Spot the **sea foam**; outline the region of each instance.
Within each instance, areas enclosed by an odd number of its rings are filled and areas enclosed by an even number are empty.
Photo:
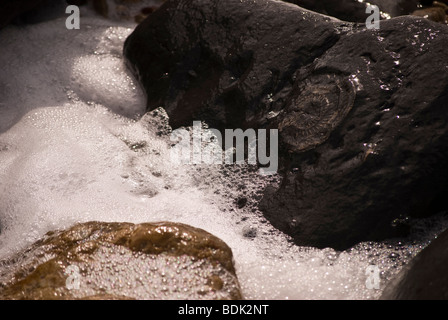
[[[249,165],[217,165],[173,166],[170,162],[169,128],[163,109],[145,114],[145,98],[143,92],[123,63],[122,50],[124,41],[134,28],[134,24],[108,21],[84,9],[81,19],[81,30],[66,30],[64,18],[30,26],[10,26],[0,32],[0,145],[0,258],[5,259],[39,239],[48,231],[67,227],[77,222],[96,221],[132,222],[136,223],[166,220],[185,223],[207,230],[224,240],[232,249],[243,293],[247,299],[371,299],[378,298],[388,281],[446,225],[443,217],[417,224],[421,231],[419,240],[382,243],[363,243],[350,250],[339,252],[329,249],[318,249],[295,246],[289,238],[272,227],[257,209],[257,202],[267,184],[278,183],[280,176],[262,177]],[[370,289],[366,286],[368,265],[377,265],[380,271],[380,290]],[[248,203],[242,208],[235,203],[243,197]]]

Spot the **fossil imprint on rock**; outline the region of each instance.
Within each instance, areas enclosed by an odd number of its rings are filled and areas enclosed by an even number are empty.
[[[348,114],[353,106],[356,95],[356,90],[352,81],[348,78],[334,74],[317,74],[309,77],[297,84],[293,90],[292,97],[286,105],[285,109],[279,114],[278,120],[278,127],[282,141],[290,152],[303,152],[312,149],[326,141],[332,132]]]

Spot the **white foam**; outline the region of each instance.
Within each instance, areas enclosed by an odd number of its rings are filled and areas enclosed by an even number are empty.
[[[369,299],[379,297],[381,290],[369,290],[366,286],[365,268],[372,262],[380,266],[383,289],[390,277],[400,270],[401,266],[422,248],[419,244],[390,248],[382,244],[368,244],[351,251],[339,253],[329,249],[321,250],[293,246],[288,238],[271,227],[250,204],[241,210],[234,205],[235,199],[244,196],[253,201],[267,182],[248,167],[198,166],[173,167],[170,163],[167,137],[158,134],[163,118],[151,113],[139,118],[145,109],[144,95],[123,64],[121,54],[123,42],[134,26],[111,22],[84,12],[81,31],[66,30],[63,18],[29,27],[8,27],[0,32],[0,63],[2,70],[0,77],[0,257],[5,258],[42,237],[47,231],[70,226],[74,223],[94,220],[140,222],[167,220],[186,223],[206,230],[223,239],[233,250],[238,275],[246,298],[255,299]],[[400,252],[401,257],[390,256],[392,252]]]

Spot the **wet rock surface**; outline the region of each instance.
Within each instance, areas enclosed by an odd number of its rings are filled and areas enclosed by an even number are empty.
[[[254,3],[231,0],[224,3],[216,1],[194,1],[186,8],[183,1],[169,1],[142,23],[126,41],[124,51],[130,67],[138,74],[148,96],[147,106],[149,110],[163,105],[170,117],[170,124],[175,128],[184,125],[191,125],[194,119],[205,119],[213,128],[236,127],[246,127],[265,122],[269,107],[285,103],[286,93],[279,98],[271,96],[286,87],[290,90],[297,70],[309,64],[337,41],[339,37],[338,32],[330,18],[304,11],[297,7],[287,3],[268,1]],[[304,34],[302,30],[313,30],[313,34]]]
[[[134,21],[137,23],[141,22],[152,13],[157,10],[164,1],[165,0],[116,0],[112,1],[100,0],[93,0],[93,6],[96,12],[107,18],[110,18],[116,20],[125,20]]]
[[[364,240],[379,240],[406,233],[408,217],[428,215],[439,210],[448,184],[446,164],[448,156],[448,87],[446,58],[448,27],[422,18],[407,16],[381,22],[380,30],[368,30],[363,26],[343,22],[304,10],[294,5],[275,1],[182,1],[169,1],[142,23],[126,41],[124,51],[129,65],[139,77],[147,93],[149,111],[162,105],[167,111],[173,128],[192,124],[193,120],[206,120],[213,128],[278,128],[279,132],[283,180],[281,186],[268,188],[260,205],[265,215],[275,227],[292,236],[297,244],[343,249]]]
[[[323,0],[319,1],[311,0],[287,0],[287,1],[298,5],[304,8],[317,12],[338,18],[345,21],[365,23],[366,19],[372,13],[366,13],[366,10],[369,5],[376,5],[380,9],[382,18],[387,18],[400,16],[409,14],[418,8],[419,1],[415,0],[371,0],[367,2],[364,2],[356,0],[343,0],[339,1],[331,0]]]
[[[203,230],[186,225],[167,222],[138,224],[90,222],[76,225],[64,231],[52,232],[25,251],[6,261],[1,262],[4,272],[0,275],[1,281],[0,298],[5,299],[91,299],[95,300],[138,299],[240,299],[241,295],[233,264],[232,252],[224,242]]]
[[[445,231],[427,247],[414,258],[397,276],[386,288],[383,293],[380,299],[387,300],[444,300],[448,299],[448,275],[445,268],[448,264],[448,231]]]
[[[322,109],[313,105],[321,103],[325,106],[330,95],[323,93],[318,84],[301,92],[317,91],[311,99],[299,93],[296,103],[299,114],[291,122],[291,112],[284,117],[293,124],[284,128],[285,119],[280,122],[280,135],[287,135],[286,143],[291,153],[286,162],[285,178],[279,190],[268,190],[262,204],[266,216],[279,228],[292,235],[298,243],[322,247],[328,246],[343,249],[363,240],[380,240],[390,237],[406,235],[406,217],[421,217],[439,211],[443,206],[443,197],[446,193],[448,173],[444,166],[447,156],[448,83],[445,75],[447,67],[442,57],[446,54],[447,29],[443,26],[439,29],[428,21],[404,17],[382,23],[379,33],[362,32],[347,35],[314,63],[314,72],[331,72],[355,76],[354,86],[359,84],[353,105],[348,114],[330,134],[315,125],[304,127],[302,119],[306,119],[307,111],[300,111],[310,105],[316,108],[309,118],[318,114]],[[308,131],[328,135],[328,140],[312,149],[304,149],[301,142]]]
[[[411,14],[413,15],[423,17],[436,22],[448,24],[448,17],[447,19],[448,11],[448,1],[443,2],[435,1],[434,1],[431,6],[416,10]]]
[[[380,15],[381,19],[389,19],[395,17],[406,15],[413,15],[423,17],[436,22],[443,23],[447,23],[446,16],[447,0],[437,1],[430,0],[426,1],[408,0],[373,0],[368,2],[364,2],[356,0],[341,0],[343,1],[329,0],[318,1],[312,0],[284,0],[287,2],[293,3],[307,9],[337,18],[345,21],[365,23],[367,18],[373,13],[369,10],[367,10],[369,5],[374,5],[378,7],[380,11]]]

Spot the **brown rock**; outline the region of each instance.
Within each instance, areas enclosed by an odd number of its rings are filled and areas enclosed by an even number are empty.
[[[7,261],[1,263],[8,266],[7,271],[0,275],[1,285],[0,298],[7,299],[45,300],[50,299],[78,299],[101,300],[134,299],[241,299],[241,294],[233,263],[231,249],[221,240],[203,230],[186,225],[167,222],[142,224],[90,222],[76,225],[65,231],[48,233],[45,238],[35,243],[32,247]]]
[[[448,5],[445,4],[441,2],[435,1],[434,1],[432,7],[422,9],[414,11],[411,15],[423,17],[436,22],[443,23],[447,23],[447,21]]]
[[[93,5],[96,12],[104,16],[104,17],[108,17],[108,8],[107,1],[105,0],[93,0]]]

